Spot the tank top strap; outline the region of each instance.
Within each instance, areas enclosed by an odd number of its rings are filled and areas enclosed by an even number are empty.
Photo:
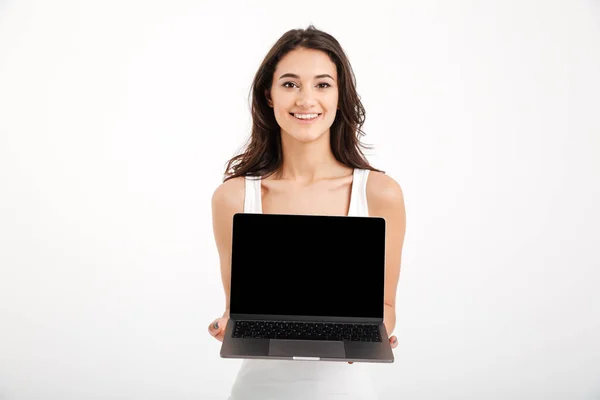
[[[245,178],[245,192],[244,209],[244,213],[262,213],[261,185],[261,177],[247,176]]]
[[[369,216],[368,204],[367,203],[367,193],[366,189],[368,177],[370,170],[366,169],[361,169],[355,168],[353,174],[353,179],[352,183],[350,204],[348,216]]]

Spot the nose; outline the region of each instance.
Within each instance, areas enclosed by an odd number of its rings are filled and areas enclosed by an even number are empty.
[[[296,105],[299,107],[305,108],[309,108],[314,105],[316,104],[316,100],[311,89],[309,88],[303,88],[303,89],[299,91],[299,94],[296,100]]]

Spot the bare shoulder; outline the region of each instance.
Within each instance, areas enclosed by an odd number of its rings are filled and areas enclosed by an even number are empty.
[[[399,183],[389,176],[384,173],[376,171],[371,171],[368,178],[366,190],[367,194],[367,201],[369,205],[370,214],[375,215],[380,215],[383,213],[388,213],[391,211],[398,211],[402,212],[404,209],[404,196],[403,191]]]
[[[244,177],[235,177],[237,178],[230,179],[222,183],[214,190],[212,198],[212,207],[214,211],[230,213],[241,212],[243,209],[245,190],[245,181]]]

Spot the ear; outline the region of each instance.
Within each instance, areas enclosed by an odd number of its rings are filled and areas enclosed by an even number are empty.
[[[269,106],[272,107],[273,107],[273,102],[272,102],[269,90],[265,90],[265,93],[264,93],[267,100]]]

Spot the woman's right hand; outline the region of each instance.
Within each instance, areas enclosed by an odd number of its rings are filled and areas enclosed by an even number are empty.
[[[223,340],[224,335],[229,318],[227,317],[223,317],[215,319],[210,325],[209,324],[208,330],[210,334],[218,340],[222,342]]]

